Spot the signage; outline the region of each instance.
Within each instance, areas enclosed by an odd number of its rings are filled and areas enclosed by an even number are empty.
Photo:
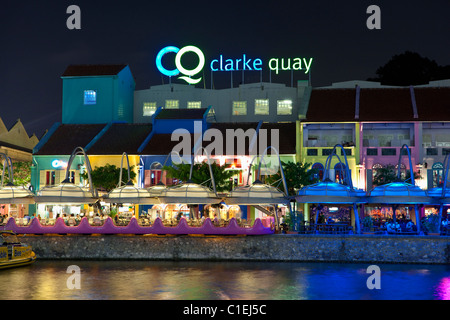
[[[199,73],[203,68],[205,64],[205,58],[203,52],[195,46],[190,45],[180,48],[173,46],[168,46],[160,50],[156,58],[156,66],[161,73],[169,77],[176,76],[181,73],[184,76],[177,77],[191,84],[195,84],[201,81],[202,77],[194,79],[192,77]],[[213,59],[210,63],[210,68],[212,72],[221,71],[261,71],[263,67],[263,60],[259,58],[250,58],[244,53],[241,58],[233,59],[224,57],[221,53],[218,58]],[[305,75],[309,72],[314,58],[307,58],[296,57],[292,58],[270,58],[266,66],[277,74],[281,71],[294,71],[304,70]],[[190,70],[184,68],[181,62],[181,57],[188,52],[192,52],[197,55],[199,61],[197,67]],[[162,57],[169,53],[175,53],[175,64],[176,68],[172,70],[167,70],[162,64]]]
[[[205,63],[204,53],[198,48],[194,46],[186,46],[180,49],[174,46],[167,46],[160,51],[157,56],[156,60],[156,64],[159,71],[163,74],[170,77],[178,75],[180,73],[185,75],[178,78],[183,80],[190,84],[195,84],[201,81],[202,77],[195,79],[190,78],[190,76],[193,76],[200,72],[203,68]],[[199,61],[197,67],[191,70],[186,69],[182,66],[181,61],[181,57],[188,52],[193,52],[198,55]],[[171,52],[176,53],[175,58],[175,63],[176,69],[170,70],[165,69],[162,65],[162,57],[166,54]]]
[[[68,164],[69,163],[59,160],[56,159],[52,161],[51,164],[53,168],[66,168]]]

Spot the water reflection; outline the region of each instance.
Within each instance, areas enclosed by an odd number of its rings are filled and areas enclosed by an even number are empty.
[[[448,266],[408,265],[379,265],[381,269],[381,290],[369,290],[366,285],[368,264],[307,263],[231,262],[107,261],[39,261],[28,267],[0,271],[0,290],[2,299],[35,300],[93,299],[104,300],[150,299],[155,300],[194,300],[225,299],[266,300],[337,299],[341,300],[370,299],[450,299],[450,270]],[[67,267],[74,264],[81,268],[81,290],[68,289],[66,283],[70,274],[66,273]]]

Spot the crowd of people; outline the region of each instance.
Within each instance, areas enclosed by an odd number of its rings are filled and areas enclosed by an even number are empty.
[[[397,220],[389,219],[389,220],[385,222],[384,227],[388,233],[399,232],[417,232],[417,227],[411,219],[409,219],[405,220],[405,219]]]

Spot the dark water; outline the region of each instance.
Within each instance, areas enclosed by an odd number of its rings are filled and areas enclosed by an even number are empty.
[[[328,299],[351,300],[399,299],[404,300],[416,299],[425,300],[450,299],[450,266],[432,265],[405,265],[379,264],[381,272],[380,281],[381,289],[368,289],[366,282],[371,275],[367,270],[369,264],[305,263],[239,262],[205,262],[131,261],[38,261],[32,266],[0,271],[0,299],[33,300],[65,300],[74,299],[91,300],[145,299],[156,300],[205,300],[228,299],[259,300],[317,300]],[[71,264],[80,267],[79,279],[80,289],[68,289],[68,280],[73,274],[67,273],[67,269]]]

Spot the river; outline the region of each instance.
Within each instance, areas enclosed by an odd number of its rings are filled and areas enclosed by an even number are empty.
[[[433,300],[450,299],[450,266],[435,265],[379,264],[379,288],[368,289],[368,278],[377,275],[368,271],[369,264],[311,263],[277,262],[221,262],[187,261],[60,261],[40,260],[30,266],[12,269],[0,270],[0,285],[1,299],[28,300],[178,300],[370,300]],[[73,266],[75,273],[68,266]],[[370,282],[375,283],[372,277]]]

